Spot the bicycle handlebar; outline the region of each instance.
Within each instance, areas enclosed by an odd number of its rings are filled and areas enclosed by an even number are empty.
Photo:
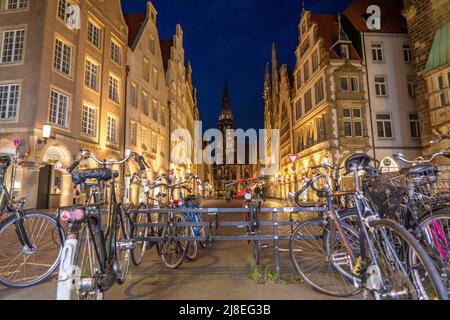
[[[419,157],[414,160],[407,160],[404,155],[400,153],[398,154],[394,154],[394,159],[398,161],[402,161],[402,162],[415,165],[420,164],[430,163],[435,159],[438,157],[443,156],[449,158],[450,158],[450,152],[444,151],[440,151],[435,153],[428,159],[423,158],[425,157]]]

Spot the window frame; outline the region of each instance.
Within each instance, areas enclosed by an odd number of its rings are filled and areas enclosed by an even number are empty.
[[[377,138],[380,139],[387,140],[391,140],[395,139],[394,126],[393,128],[392,122],[393,124],[392,118],[392,114],[388,113],[379,113],[377,114],[376,114],[377,132]],[[386,123],[389,123],[390,125],[391,135],[390,137],[386,135]],[[379,133],[379,124],[382,123],[383,127],[383,136],[380,136]],[[380,116],[389,116],[389,119],[381,119],[377,118]]]
[[[356,93],[360,92],[360,90],[359,77],[357,76],[351,76],[349,77],[350,79],[350,89],[352,93]],[[356,90],[353,85],[354,85],[353,80],[355,80],[356,78]]]
[[[94,59],[88,56],[85,57],[84,70],[84,86],[93,91],[97,93],[99,93],[100,89],[101,77],[101,64]],[[91,87],[90,83],[87,83],[88,79],[90,82],[93,78],[88,78],[88,73],[92,73],[92,70],[88,72],[88,62],[97,68],[96,83],[96,88]]]
[[[107,117],[107,121],[106,140],[107,142],[113,144],[113,145],[117,145],[118,143],[118,139],[117,135],[118,131],[118,121],[117,116],[116,116],[112,114],[108,113]],[[112,131],[114,131],[114,140],[112,139],[111,138]],[[114,121],[114,128],[110,127],[110,124],[111,126]],[[113,121],[109,122],[111,121],[109,120],[115,120]]]
[[[97,136],[97,127],[98,127],[97,123],[98,115],[98,108],[92,106],[88,104],[84,103],[83,105],[82,103],[82,110],[81,115],[82,113],[81,124],[81,133],[85,136],[91,137],[93,138]],[[93,115],[94,116],[93,121],[88,117],[86,117],[87,122],[85,126],[85,109],[89,109],[88,112],[89,110],[88,115],[92,115],[89,112],[94,110]],[[93,128],[89,127],[93,124]],[[90,129],[92,129],[92,133],[90,133]],[[87,129],[88,132],[87,132],[83,129]]]
[[[379,76],[374,76],[374,79],[375,93],[377,97],[388,97],[388,90],[387,81],[387,77],[383,75],[377,75]],[[384,89],[385,93],[383,96],[382,92],[381,87],[382,89],[382,85],[384,85]],[[381,79],[382,77],[383,81],[384,82],[377,82],[377,78]],[[377,90],[378,85],[380,89],[380,95],[378,92],[378,88]]]
[[[340,76],[339,78],[339,82],[340,92],[344,92],[346,93],[350,92],[350,88],[349,77],[347,76]],[[345,79],[345,84],[346,82],[347,89],[344,89],[342,85],[343,85],[343,84],[342,80]]]
[[[408,76],[407,79],[407,87],[408,97],[411,98],[416,98],[416,97],[415,78],[412,76]]]
[[[18,120],[19,110],[20,109],[21,93],[22,86],[20,81],[13,81],[11,82],[0,82],[0,87],[8,87],[7,95],[6,99],[4,99],[0,100],[0,104],[2,101],[6,101],[4,112],[2,111],[1,106],[0,109],[0,122],[14,122]],[[16,87],[17,85],[17,95],[14,99],[15,101],[15,105],[11,106],[11,100],[12,87]],[[15,116],[13,117],[8,117],[2,118],[1,115],[3,113],[7,115],[11,113]],[[15,108],[12,112],[11,109],[13,107]]]
[[[413,139],[419,139],[421,138],[421,134],[420,127],[419,117],[417,113],[413,114],[409,114],[410,132],[412,140]],[[414,136],[413,131],[413,126],[415,126],[415,132],[417,136]],[[412,117],[416,118],[417,119],[412,119]]]
[[[137,109],[138,107],[138,86],[136,83],[132,82],[130,82],[130,102],[131,106]]]
[[[60,128],[69,129],[69,116],[71,104],[72,102],[71,101],[72,97],[70,95],[55,87],[51,87],[50,90],[50,99],[48,109],[48,113],[47,117],[49,124]],[[67,98],[67,103],[65,112],[64,117],[64,125],[59,123],[60,117],[60,113],[61,113],[60,109],[61,97]],[[57,116],[53,119],[52,105],[53,103],[53,93],[56,93],[58,97],[56,114]]]
[[[120,96],[121,81],[120,78],[115,75],[111,73],[109,74],[108,87],[108,99],[112,102],[118,105],[120,104],[121,97]],[[113,92],[111,89],[111,88],[115,88],[111,85],[115,83],[117,83],[116,93],[117,97],[117,100],[114,100],[114,97],[111,96]],[[115,82],[110,80],[115,80]]]
[[[403,59],[405,63],[410,64],[412,61],[412,49],[410,43],[403,43],[402,48],[403,55]]]
[[[122,66],[123,54],[122,55],[123,50],[123,46],[117,41],[112,38],[111,40],[110,51],[110,57],[113,62],[119,66]],[[115,52],[118,56],[118,62],[116,59]],[[115,46],[118,49],[114,50]]]
[[[373,63],[381,63],[385,62],[384,51],[384,46],[383,42],[372,42],[371,46],[372,60]],[[376,57],[375,59],[374,50],[376,53]],[[381,54],[381,58],[380,60],[380,56]],[[379,47],[375,47],[378,46],[379,44]]]
[[[310,89],[306,91],[304,95],[304,107],[305,115],[309,113],[313,108],[312,94],[312,90]],[[307,101],[308,103],[309,101],[309,109],[308,106]],[[308,100],[307,98],[308,96]]]
[[[102,47],[104,39],[104,31],[102,26],[101,26],[97,23],[90,16],[87,20],[87,34],[86,36],[87,42],[97,49],[97,50],[102,51]],[[91,24],[94,28],[93,31],[96,29],[99,31],[98,38],[99,44],[94,43],[95,37],[94,38],[95,33],[90,31],[90,29]],[[92,40],[89,38],[92,37]]]
[[[340,47],[340,57],[345,60],[349,60],[350,58],[350,49],[348,44],[342,44]]]
[[[363,121],[362,108],[350,107],[344,107],[343,110],[344,138],[363,138],[364,136],[364,130]],[[346,130],[346,125],[347,125],[350,124],[351,135],[347,135]],[[357,130],[356,129],[356,125],[357,123],[360,127],[361,131],[361,135],[356,135]],[[355,117],[355,112],[357,109],[359,113],[359,117]],[[349,116],[346,116],[346,111],[349,111]]]
[[[133,146],[137,146],[137,122],[132,120],[130,120],[130,145]]]
[[[10,12],[19,12],[28,10],[29,6],[29,0],[5,0],[4,4],[5,4],[4,10],[9,13]],[[15,8],[11,8],[9,7],[10,1],[17,1],[17,4]],[[23,7],[19,7],[19,6],[22,1],[25,2],[25,6]]]
[[[26,27],[15,27],[17,28],[7,29],[2,31],[1,41],[0,54],[0,65],[13,65],[22,64],[24,61],[26,46],[27,34]],[[11,51],[11,61],[3,61],[5,54],[5,41],[7,32],[14,32],[14,38]],[[21,48],[16,48],[17,42],[17,32],[23,32],[23,40],[21,44]],[[20,59],[17,60],[15,59],[16,51],[20,51]]]

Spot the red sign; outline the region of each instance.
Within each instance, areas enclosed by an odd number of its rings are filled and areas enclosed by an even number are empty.
[[[21,143],[20,138],[15,138],[13,142],[15,147],[21,146],[20,145]]]
[[[294,164],[295,166],[296,160],[297,162],[299,156],[297,155],[289,155],[289,158],[293,165]]]

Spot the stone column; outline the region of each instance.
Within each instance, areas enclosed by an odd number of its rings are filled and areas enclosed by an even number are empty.
[[[64,172],[62,172],[61,177],[61,190],[60,205],[61,207],[73,205],[74,190],[71,177],[71,174]]]

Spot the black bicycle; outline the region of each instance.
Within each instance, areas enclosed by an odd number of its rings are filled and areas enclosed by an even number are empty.
[[[23,198],[17,200],[12,197],[15,178],[16,168],[27,164],[17,161],[17,152],[15,157],[7,155],[0,155],[0,216],[8,215],[0,222],[0,284],[12,288],[25,288],[40,284],[51,276],[58,266],[60,260],[62,249],[65,239],[64,234],[57,221],[51,216],[31,210],[23,210],[27,200]],[[6,172],[12,165],[12,171],[9,191],[6,185]]]
[[[370,162],[374,160],[365,154],[355,154],[346,161],[345,169],[353,175],[355,189],[352,193],[357,207],[353,209],[352,219],[342,219],[347,212],[337,210],[333,203],[333,198],[341,194],[332,192],[327,172],[320,175],[323,181],[323,188],[317,190],[327,201],[328,210],[322,217],[309,219],[301,223],[291,237],[290,246],[291,259],[298,273],[307,283],[320,292],[335,296],[352,296],[365,289],[377,299],[448,299],[447,292],[430,257],[416,239],[401,225],[391,220],[383,219],[362,190],[360,182],[360,173],[371,172]],[[329,169],[330,165],[324,165],[324,169]],[[296,196],[296,201],[300,202]]]
[[[134,246],[131,235],[131,220],[126,209],[118,201],[116,194],[116,180],[119,173],[109,168],[115,165],[121,165],[133,158],[140,166],[144,166],[142,157],[133,152],[121,161],[100,161],[88,151],[82,151],[80,159],[74,162],[68,171],[72,173],[72,182],[80,188],[87,198],[86,205],[73,206],[60,209],[58,214],[60,221],[68,222],[68,239],[64,247],[58,282],[57,295],[57,300],[98,300],[103,299],[104,293],[116,283],[123,284],[127,276],[130,260],[130,252]],[[93,159],[102,168],[75,171],[82,160]],[[108,182],[110,188],[105,188]],[[109,196],[108,201],[104,200]]]

